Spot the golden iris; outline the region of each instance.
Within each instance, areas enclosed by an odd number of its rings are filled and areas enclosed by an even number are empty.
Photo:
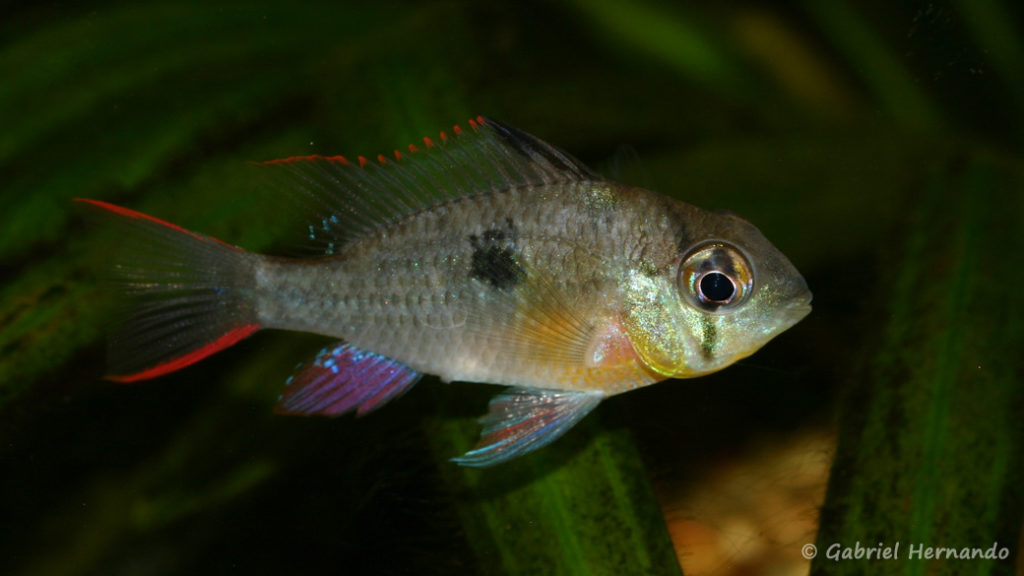
[[[712,312],[728,310],[746,301],[753,291],[754,285],[753,271],[745,256],[736,248],[726,243],[715,242],[701,245],[692,250],[683,259],[679,269],[678,283],[679,288],[689,301],[702,310]]]

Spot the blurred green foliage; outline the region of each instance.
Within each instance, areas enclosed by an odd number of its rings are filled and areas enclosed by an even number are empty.
[[[1024,479],[1019,269],[1024,192],[1021,8],[1010,2],[750,2],[698,5],[604,0],[592,2],[285,3],[281,2],[8,3],[0,27],[0,512],[0,572],[7,574],[213,573],[668,574],[677,570],[651,485],[694,476],[695,461],[682,457],[827,416],[839,397],[841,435],[819,542],[923,539],[935,545],[988,546],[996,538],[1018,552]],[[607,403],[557,444],[496,470],[461,470],[446,461],[472,444],[491,387],[427,382],[371,418],[327,420],[271,417],[270,409],[291,367],[318,348],[317,338],[269,333],[161,381],[127,387],[103,383],[103,332],[111,296],[98,278],[114,239],[81,221],[69,199],[91,197],[117,202],[255,250],[286,250],[300,226],[281,216],[282,200],[249,172],[246,161],[310,153],[369,155],[396,148],[481,113],[515,124],[604,169],[624,145],[637,157],[615,176],[711,208],[734,209],[755,222],[804,272],[815,295],[815,314],[752,358],[751,363],[699,381],[666,384]],[[831,563],[818,560],[813,573],[1013,573],[1013,564]]]
[[[1015,285],[1022,280],[1020,271],[1007,265],[1006,255],[1024,250],[1024,196],[1000,191],[1024,188],[1024,175],[1018,168],[981,154],[933,171],[919,195],[916,210],[907,220],[907,232],[892,252],[897,266],[886,283],[876,288],[875,317],[880,318],[878,340],[869,345],[842,394],[844,404],[838,450],[818,538],[820,552],[834,543],[901,544],[904,562],[872,563],[872,574],[968,573],[975,574],[1013,574],[1013,559],[911,561],[912,546],[1016,550],[1021,530],[1022,490],[1024,390],[1018,354],[1024,317],[1019,299],[1003,299],[1005,281]],[[815,574],[863,574],[864,563],[823,561],[816,565]]]

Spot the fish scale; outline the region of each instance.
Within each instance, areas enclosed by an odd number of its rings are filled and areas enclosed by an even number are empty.
[[[261,315],[261,323],[268,327],[314,332],[336,337],[378,351],[389,346],[407,346],[402,358],[422,372],[439,373],[440,363],[451,359],[417,351],[418,343],[450,342],[449,352],[479,358],[488,352],[467,341],[455,325],[464,321],[466,300],[478,298],[484,306],[489,292],[475,284],[467,267],[474,250],[468,238],[483,235],[488,229],[500,226],[516,206],[526,206],[523,197],[537,195],[536,189],[502,191],[503,202],[484,195],[433,211],[419,213],[387,230],[387,234],[358,240],[341,252],[331,264],[268,260],[261,263],[267,286],[260,290],[276,312]],[[540,273],[546,270],[564,270],[580,261],[576,253],[563,249],[576,243],[592,244],[600,240],[583,219],[567,219],[563,215],[579,210],[561,201],[566,194],[555,191],[544,195],[549,201],[529,205],[521,220],[532,225],[518,229],[521,257]],[[581,273],[578,264],[574,273],[564,275],[563,291],[575,300],[584,296],[582,285],[612,287],[613,258],[604,262],[603,270],[593,266],[588,278]],[[451,318],[448,332],[438,333],[431,314]],[[418,306],[407,304],[412,299],[422,302],[444,302],[444,294],[456,294],[460,297],[442,305]],[[298,295],[294,290],[298,277],[307,289]],[[483,375],[459,374],[459,379],[481,379]],[[557,387],[562,384],[548,375],[548,386]],[[521,363],[524,359],[511,357],[509,364]],[[489,223],[469,227],[464,222]],[[424,229],[435,231],[432,235],[423,234]],[[513,371],[506,377],[516,379]],[[393,333],[396,326],[403,332]]]
[[[95,200],[82,201],[116,218],[146,248],[120,257],[116,269],[134,310],[111,340],[112,379],[132,382],[186,367],[265,328],[317,333],[337,339],[291,377],[276,408],[281,413],[331,415],[369,412],[400,396],[426,374],[457,380],[509,385],[490,405],[478,447],[454,461],[466,466],[489,466],[542,447],[561,435],[606,397],[669,378],[691,378],[719,370],[752,352],[809,313],[811,295],[796,269],[752,224],[730,213],[712,213],[656,193],[606,180],[562,151],[512,127],[482,117],[394,158],[295,157],[263,163],[310,207],[310,223],[302,232],[318,251],[311,259],[257,255],[142,214]]]

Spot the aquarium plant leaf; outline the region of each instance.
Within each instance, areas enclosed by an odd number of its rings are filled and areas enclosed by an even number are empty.
[[[878,331],[865,352],[863,367],[853,375],[842,401],[839,443],[822,514],[812,575],[862,574],[1012,574],[1024,514],[1024,435],[1020,426],[1024,415],[1024,368],[1019,351],[1024,338],[1024,309],[1019,298],[1004,298],[1004,287],[1024,284],[1024,268],[1008,264],[1007,255],[1024,251],[1024,204],[1018,191],[1024,186],[1024,171],[1019,164],[1010,166],[985,156],[959,159],[935,170],[914,203],[914,211],[894,252],[878,263],[876,287]],[[884,549],[899,545],[897,561],[829,558],[859,543],[864,547]],[[983,555],[978,558],[934,558],[936,548]]]

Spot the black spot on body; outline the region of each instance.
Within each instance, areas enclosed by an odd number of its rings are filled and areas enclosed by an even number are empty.
[[[470,235],[469,240],[473,250],[471,255],[470,268],[471,277],[484,282],[497,289],[502,290],[510,289],[522,282],[527,274],[520,264],[516,244],[516,231],[511,218],[506,218],[504,228],[493,228],[486,230],[480,235]]]
[[[506,236],[505,232],[499,229],[489,229],[483,233],[482,238],[483,243],[499,243],[504,241]]]
[[[471,273],[474,278],[486,282],[495,288],[502,290],[509,289],[520,283],[525,277],[525,272],[518,262],[515,252],[511,249],[494,246],[474,249],[471,262]]]

